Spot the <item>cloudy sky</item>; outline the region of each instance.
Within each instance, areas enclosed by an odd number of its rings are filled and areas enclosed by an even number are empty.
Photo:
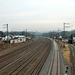
[[[73,30],[75,27],[75,0],[0,0],[0,32],[1,30],[5,31],[6,30],[3,25],[5,24],[9,24],[9,31],[18,31],[16,30],[20,31],[18,30],[25,31],[23,30],[28,29],[28,31],[37,31],[42,32],[54,30],[58,30],[59,27],[62,31],[63,29],[63,25],[64,21],[66,23],[70,23],[70,25],[74,25],[72,27],[68,28],[65,29],[68,30]]]

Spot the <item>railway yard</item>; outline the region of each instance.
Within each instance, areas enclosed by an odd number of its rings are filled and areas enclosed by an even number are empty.
[[[0,0],[0,75],[75,75],[75,12],[75,0]]]
[[[28,44],[25,44],[23,43],[17,47],[16,47],[12,49],[11,48],[7,50],[7,53],[5,49],[5,52],[1,52],[0,55],[0,75],[64,75],[66,70],[66,65],[63,58],[59,45],[53,40],[48,38],[38,38],[32,41],[29,41]],[[70,75],[69,73],[68,75]]]

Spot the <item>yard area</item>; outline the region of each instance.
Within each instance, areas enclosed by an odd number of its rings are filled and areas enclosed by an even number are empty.
[[[2,54],[8,53],[17,49],[18,48],[20,48],[28,45],[29,44],[30,44],[35,41],[37,41],[37,39],[35,38],[33,39],[32,39],[22,43],[7,43],[9,44],[0,43],[0,55],[4,55]]]

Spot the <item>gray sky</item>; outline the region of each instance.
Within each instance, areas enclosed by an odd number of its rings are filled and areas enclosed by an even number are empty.
[[[3,24],[7,24],[8,22],[9,26],[9,31],[22,30],[22,31],[26,29],[28,29],[30,31],[40,31],[38,32],[46,31],[57,30],[59,27],[62,31],[63,29],[63,22],[67,22],[71,24],[72,25],[73,25],[72,27],[68,28],[65,29],[67,30],[71,30],[75,28],[75,0],[0,0],[0,30],[4,30],[2,31],[7,30],[3,28]]]

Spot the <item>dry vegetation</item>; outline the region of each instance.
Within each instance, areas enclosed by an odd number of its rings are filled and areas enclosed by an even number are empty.
[[[70,64],[70,50],[68,46],[69,46],[69,44],[65,44],[65,46],[64,48],[64,43],[61,41],[57,41],[59,44],[63,55],[64,59],[67,64]]]
[[[7,50],[7,49],[19,46],[20,43],[16,44],[6,44],[2,43],[1,45],[0,43],[0,51]]]
[[[30,41],[27,41],[23,43],[16,43],[12,44],[8,43],[9,44],[4,44],[2,41],[0,44],[0,51],[5,51],[3,50],[11,49],[15,47],[20,47],[24,45],[28,44],[32,42],[32,40],[28,40]]]

